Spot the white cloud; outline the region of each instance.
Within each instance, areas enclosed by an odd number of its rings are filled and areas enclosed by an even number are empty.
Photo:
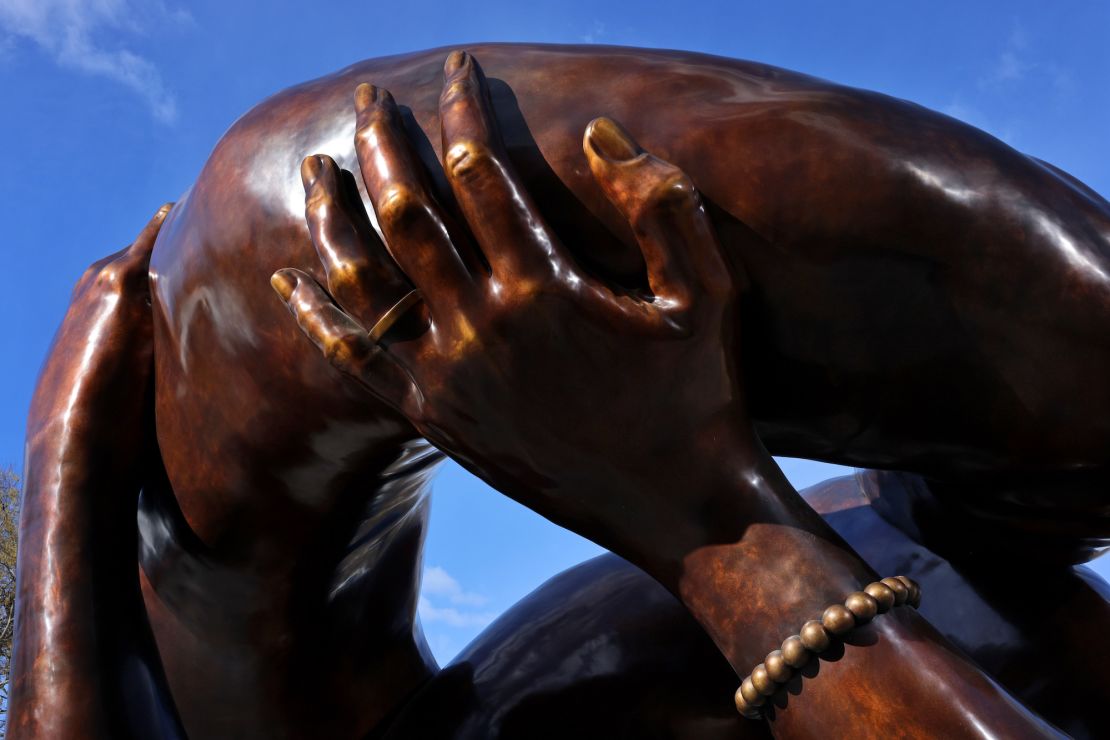
[[[987,72],[980,80],[980,87],[993,87],[1017,82],[1023,79],[1034,66],[1027,60],[1028,40],[1023,28],[1016,23],[1007,38],[1005,46],[995,59],[994,63]]]
[[[138,35],[155,23],[183,25],[192,24],[192,18],[186,11],[169,9],[159,0],[0,0],[0,31],[9,36],[31,40],[49,54],[61,66],[113,80],[143,97],[157,120],[169,123],[176,119],[177,109],[174,97],[166,87],[158,70],[150,61],[125,48],[113,48],[100,40],[106,33],[117,32]]]
[[[604,24],[600,20],[595,20],[591,28],[587,33],[580,35],[580,40],[588,44],[598,43],[601,38],[605,35],[606,29]]]
[[[1002,52],[999,56],[987,79],[994,82],[1006,82],[1020,80],[1030,68],[1029,64],[1022,59],[1016,51],[1008,49]]]
[[[483,628],[497,617],[497,612],[477,609],[486,604],[488,600],[485,596],[464,590],[455,578],[441,567],[433,566],[425,570],[418,605],[418,609],[421,620],[428,624],[438,624],[459,628]]]
[[[457,609],[453,607],[438,607],[432,604],[428,598],[421,596],[418,602],[418,612],[422,621],[426,623],[441,623],[451,627],[472,628],[482,628],[489,624],[497,616],[497,612],[485,611],[477,612]]]
[[[453,605],[481,606],[488,602],[487,598],[479,594],[464,591],[457,581],[444,569],[436,565],[425,570],[422,583],[422,593],[428,596],[444,597]]]

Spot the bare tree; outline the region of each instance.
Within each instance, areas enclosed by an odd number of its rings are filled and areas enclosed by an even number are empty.
[[[9,692],[9,675],[12,655],[14,628],[14,616],[16,592],[16,563],[18,539],[20,500],[19,479],[11,469],[0,471],[0,740],[6,735]]]

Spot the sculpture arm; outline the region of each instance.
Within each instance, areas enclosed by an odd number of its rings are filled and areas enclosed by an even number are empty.
[[[337,367],[405,414],[422,434],[499,490],[640,565],[682,599],[741,676],[804,622],[875,578],[861,560],[811,511],[783,477],[754,434],[730,349],[737,341],[734,300],[743,276],[730,277],[697,191],[683,172],[645,152],[613,122],[599,119],[588,128],[583,149],[604,193],[630,221],[643,252],[651,292],[632,296],[581,270],[544,222],[507,161],[490,114],[483,76],[473,59],[457,53],[449,57],[441,106],[446,173],[472,238],[431,198],[390,94],[365,85],[357,90],[359,165],[387,245],[376,242],[341,185],[344,177],[330,157],[309,157],[302,166],[310,231],[327,276],[328,292],[299,270],[280,270],[271,281],[304,330]],[[921,620],[899,613],[860,633],[877,641],[871,648],[848,649],[836,664],[837,682],[818,678],[802,683],[802,712],[776,712],[776,733],[798,737],[824,736],[831,725],[858,730],[865,711],[867,724],[924,736],[981,737],[996,731],[1013,737],[1052,733],[949,647]],[[363,312],[348,283],[390,290],[410,278],[426,304],[390,330],[393,312]],[[971,698],[966,712],[934,712],[949,696],[949,688]],[[854,699],[844,697],[845,685],[858,689]],[[904,669],[908,659],[929,670]]]
[[[9,737],[17,740],[56,738],[183,737],[142,604],[138,578],[136,510],[144,456],[152,453],[149,381],[153,362],[148,277],[148,260],[162,222],[171,208],[162,207],[131,246],[94,264],[78,282],[68,311],[39,378],[29,415],[18,565],[18,584]]]
[[[670,459],[674,470],[668,477],[635,480],[639,487],[666,490],[680,485],[699,492],[704,503],[700,516],[691,516],[686,542],[672,541],[664,547],[645,549],[642,566],[676,594],[741,676],[746,676],[808,620],[821,620],[822,611],[878,577],[800,496],[752,433],[741,432],[713,433],[679,451]],[[1030,712],[965,657],[912,608],[896,607],[847,633],[818,658],[813,657],[765,702],[775,737],[805,738],[859,735],[861,728],[874,737],[1063,737],[1060,733]]]

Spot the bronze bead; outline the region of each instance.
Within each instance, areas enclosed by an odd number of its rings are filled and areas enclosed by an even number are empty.
[[[822,616],[821,623],[830,634],[837,635],[841,635],[852,629],[855,625],[855,619],[851,612],[844,606],[840,604],[834,604],[826,609]]]
[[[896,596],[893,590],[883,582],[873,582],[863,590],[877,602],[877,613],[880,614],[884,613],[894,606]]]
[[[752,684],[761,695],[768,696],[772,695],[777,689],[777,685],[770,677],[764,664],[761,663],[753,669],[751,676]]]
[[[844,605],[852,614],[855,618],[857,624],[865,624],[873,619],[878,612],[878,603],[873,597],[862,591],[857,591],[849,595],[846,599]]]
[[[920,605],[921,591],[920,587],[915,581],[904,575],[900,575],[895,577],[902,582],[907,588],[909,592],[906,602],[915,608]]]
[[[796,669],[803,667],[808,663],[810,654],[807,650],[800,636],[795,635],[787,638],[782,644],[781,650],[785,663],[789,666]]]
[[[774,650],[767,655],[764,661],[764,665],[768,675],[774,682],[781,684],[787,682],[793,673],[790,667],[786,663],[781,650]]]
[[[750,675],[743,680],[739,690],[742,697],[750,707],[760,707],[765,701],[765,697],[755,688]]]
[[[810,620],[805,623],[800,631],[800,639],[807,650],[816,653],[820,653],[827,649],[830,643],[830,639],[828,633],[820,621]]]
[[[738,711],[742,716],[753,719],[759,718],[760,714],[759,710],[748,702],[740,688],[738,688],[734,696],[735,704]]]
[[[905,603],[909,595],[909,590],[903,582],[893,577],[883,578],[881,582],[889,587],[895,594],[895,606],[899,606]]]

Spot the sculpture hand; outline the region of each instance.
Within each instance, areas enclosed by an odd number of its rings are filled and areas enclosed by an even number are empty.
[[[141,478],[140,457],[149,447],[145,428],[153,354],[147,266],[156,237],[171,205],[159,210],[131,246],[92,265],[79,282],[38,382],[29,415],[18,568],[17,639],[13,659],[9,738],[100,737],[175,737],[181,733],[142,605],[138,582],[136,505]]]
[[[363,85],[356,93],[358,119],[357,148],[362,174],[389,251],[364,227],[365,217],[342,189],[342,175],[330,157],[309,157],[302,166],[310,231],[328,277],[330,295],[305,273],[286,268],[272,280],[306,332],[336,366],[404,413],[422,434],[500,490],[550,518],[642,563],[641,549],[675,549],[685,521],[702,506],[695,487],[682,486],[676,470],[688,470],[697,439],[705,441],[705,455],[717,454],[717,440],[746,425],[727,346],[732,342],[733,285],[697,191],[681,170],[642,151],[614,122],[599,118],[586,130],[584,147],[591,169],[607,195],[632,224],[646,262],[651,295],[629,295],[582,270],[536,210],[507,157],[489,109],[484,79],[473,58],[457,52],[448,60],[441,109],[447,176],[474,240],[467,238],[433,198],[410,147],[396,106],[388,92]],[[412,339],[392,334],[381,348],[366,335],[405,284],[390,255],[425,298],[427,329]],[[666,491],[643,482],[674,481]],[[374,305],[374,294],[391,296],[391,301]]]
[[[725,348],[736,341],[734,290],[708,219],[690,180],[676,168],[643,152],[615,123],[599,118],[585,132],[585,155],[603,191],[632,224],[647,266],[651,295],[629,295],[582,270],[542,219],[509,162],[491,114],[482,74],[472,59],[456,52],[448,59],[441,111],[447,178],[474,241],[453,222],[426,185],[390,93],[363,85],[356,93],[358,162],[387,245],[375,239],[331,158],[310,156],[302,167],[309,227],[332,294],[298,269],[279,270],[271,280],[303,329],[335,366],[406,415],[426,437],[504,493],[639,564],[677,594],[742,676],[793,630],[875,576],[800,498],[757,440],[744,411],[738,379]],[[937,684],[982,696],[983,711],[964,714],[933,711],[869,716],[878,733],[911,730],[923,736],[978,736],[1002,728],[1007,734],[1050,734],[916,617],[902,613],[872,623],[877,645],[851,650],[828,671],[838,678],[817,680],[775,720],[782,736],[809,737],[858,729],[855,706],[846,706],[840,685],[893,706],[940,707]],[[406,275],[424,297],[424,311],[376,342],[368,335],[392,303],[407,284]],[[927,666],[924,679],[889,670],[899,660]]]
[[[117,454],[128,456],[136,454],[141,412],[145,400],[140,392],[149,380],[153,357],[148,268],[151,251],[162,223],[172,204],[167,204],[159,210],[131,245],[92,264],[76,284],[68,311],[56,336],[36,388],[28,424],[28,444],[33,447],[42,435],[63,424],[76,425],[85,433],[105,415],[111,415],[114,432],[122,443]],[[130,459],[118,461],[126,467]]]

